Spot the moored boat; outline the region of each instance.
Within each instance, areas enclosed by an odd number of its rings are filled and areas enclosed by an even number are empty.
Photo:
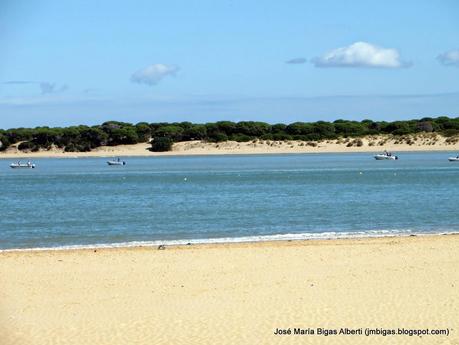
[[[447,159],[451,162],[458,161],[459,163],[459,155],[455,157],[450,157]]]
[[[378,154],[374,155],[374,158],[377,160],[398,160],[398,156],[392,154],[392,153],[385,151],[381,154]]]
[[[18,163],[12,163],[11,162],[10,167],[14,169],[19,168],[35,168],[36,166],[36,165],[32,163],[30,161],[26,163],[16,162]]]
[[[126,165],[126,162],[125,161],[121,161],[120,158],[115,159],[117,160],[111,160],[107,161],[107,164],[113,166],[119,166]]]

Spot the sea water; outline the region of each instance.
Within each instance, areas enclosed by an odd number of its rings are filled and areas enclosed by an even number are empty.
[[[8,160],[0,160],[0,249],[86,246],[91,245],[114,246],[123,245],[241,241],[279,239],[352,237],[455,232],[459,231],[459,162],[448,162],[447,157],[456,154],[452,152],[432,153],[401,153],[398,161],[376,161],[369,153],[339,154],[240,155],[210,156],[138,157],[124,157],[126,166],[108,166],[105,158],[53,159],[35,159],[37,169],[10,169]]]

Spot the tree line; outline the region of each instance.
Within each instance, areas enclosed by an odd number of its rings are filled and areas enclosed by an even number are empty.
[[[229,140],[244,142],[256,139],[269,140],[293,140],[316,141],[327,139],[336,139],[342,137],[358,137],[381,134],[404,135],[422,132],[437,132],[447,137],[459,135],[459,117],[453,118],[444,116],[440,117],[389,122],[366,120],[360,121],[338,120],[331,122],[320,121],[314,122],[296,122],[289,124],[270,124],[262,122],[248,121],[235,122],[223,121],[201,124],[194,124],[190,122],[164,123],[151,123],[141,122],[136,124],[114,121],[106,122],[100,125],[92,126],[81,125],[62,128],[58,127],[14,128],[0,131],[0,151],[6,149],[11,145],[19,143],[19,150],[37,151],[41,149],[49,149],[54,146],[69,152],[82,152],[89,151],[100,146],[111,146],[151,142],[151,151],[167,151],[171,149],[173,143],[183,141],[199,140],[211,142],[220,142]]]

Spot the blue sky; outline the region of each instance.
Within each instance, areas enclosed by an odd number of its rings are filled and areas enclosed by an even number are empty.
[[[249,1],[114,1],[0,0],[0,128],[46,125],[96,124],[111,119],[133,122],[183,121],[202,122],[222,120],[259,120],[273,123],[278,122],[333,120],[338,118],[388,120],[440,115],[459,116],[459,2],[454,0],[422,1]]]

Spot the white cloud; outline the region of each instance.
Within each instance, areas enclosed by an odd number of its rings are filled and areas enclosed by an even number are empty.
[[[144,84],[151,86],[156,84],[160,81],[165,77],[170,75],[174,76],[179,69],[179,67],[174,65],[158,64],[153,64],[142,69],[135,72],[131,77],[131,81],[135,83]]]
[[[379,47],[366,42],[356,42],[346,47],[340,47],[312,60],[312,61],[316,67],[368,67],[391,68],[409,67],[411,64],[402,61],[399,52],[395,49]]]
[[[455,66],[459,67],[459,49],[457,50],[452,50],[439,55],[437,59],[440,63],[446,66]]]

